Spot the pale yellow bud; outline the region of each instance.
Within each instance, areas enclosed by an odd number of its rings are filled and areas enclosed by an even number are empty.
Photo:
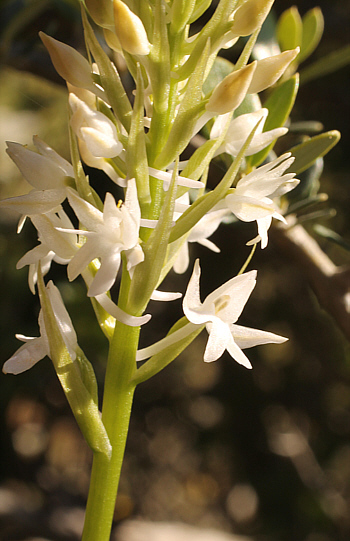
[[[262,25],[268,14],[273,4],[274,0],[247,0],[233,13],[233,24],[230,31],[231,34],[237,36],[246,36],[251,34]]]
[[[124,2],[120,0],[113,0],[114,13],[115,31],[122,47],[128,53],[136,55],[148,55],[150,51],[150,44],[145,29],[141,20],[136,14],[134,14]]]
[[[38,32],[41,39],[48,51],[52,62],[58,74],[68,82],[77,87],[89,89],[93,87],[93,81],[90,64],[80,53],[73,48],[49,36],[42,32]]]
[[[296,49],[285,51],[280,54],[262,59],[258,61],[251,83],[248,90],[248,93],[258,93],[271,86],[281,77],[289,65],[296,57],[300,50],[298,46]]]
[[[113,5],[112,0],[85,0],[85,4],[90,15],[95,23],[102,27],[109,27],[113,26],[114,22],[113,17]]]
[[[221,115],[234,110],[241,104],[246,95],[252,79],[257,63],[256,61],[236,71],[234,71],[223,79],[215,88],[206,106],[207,111]]]
[[[112,50],[121,54],[122,54],[122,48],[119,40],[115,32],[104,27],[103,31],[104,37],[107,44]]]

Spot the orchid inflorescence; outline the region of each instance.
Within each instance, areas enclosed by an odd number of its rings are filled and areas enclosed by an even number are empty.
[[[226,350],[239,363],[250,369],[251,364],[242,350],[259,344],[284,342],[286,338],[271,333],[235,324],[256,284],[256,271],[242,272],[208,295],[202,303],[200,299],[200,265],[197,259],[183,299],[183,317],[157,343],[137,350],[140,329],[152,316],[146,313],[150,300],[174,301],[183,295],[157,290],[169,272],[185,273],[190,263],[189,243],[197,242],[216,252],[221,251],[209,238],[227,219],[257,223],[257,236],[247,244],[266,248],[272,218],[285,222],[283,196],[298,184],[293,168],[294,157],[288,151],[277,158],[272,149],[276,141],[288,131],[284,121],[269,122],[269,109],[261,105],[259,93],[288,78],[288,71],[299,53],[299,47],[249,62],[261,27],[273,4],[273,0],[220,0],[211,19],[194,35],[193,25],[212,3],[206,0],[157,0],[126,2],[119,0],[85,0],[81,7],[88,60],[72,48],[43,33],[40,36],[58,73],[67,82],[71,157],[69,163],[35,135],[33,140],[36,151],[10,141],[6,152],[32,187],[30,193],[2,201],[0,205],[20,212],[19,231],[27,218],[38,232],[38,244],[21,258],[16,267],[29,266],[29,285],[32,292],[38,289],[41,306],[39,317],[40,338],[17,337],[26,343],[4,364],[3,372],[19,374],[47,355],[52,360],[73,411],[86,439],[95,452],[112,461],[115,420],[111,419],[113,377],[117,374],[120,394],[157,373],[182,352],[205,327],[209,335],[204,357],[205,362],[216,361]],[[73,325],[56,286],[50,280],[46,286],[42,277],[49,273],[52,262],[67,266],[68,280],[83,279],[100,327],[110,342],[106,387],[102,418],[98,411],[96,381],[92,367],[79,347]],[[215,84],[213,74],[219,51],[235,44],[241,37],[245,37],[245,44],[230,72]],[[90,184],[82,163],[105,172],[109,187],[103,202]],[[213,190],[206,187],[210,162],[220,156],[229,157],[229,167]],[[134,81],[133,97],[129,99],[115,64],[110,58],[122,56]],[[182,152],[191,147],[193,139],[205,127],[207,136],[185,161]],[[89,15],[111,51],[108,55],[93,32]],[[111,289],[121,274],[118,299]],[[88,517],[83,539],[88,539],[92,528]],[[122,189],[124,193],[123,202],[116,196]]]

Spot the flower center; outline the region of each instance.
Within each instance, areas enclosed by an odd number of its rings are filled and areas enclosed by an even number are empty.
[[[223,295],[214,301],[215,311],[215,315],[218,315],[220,311],[221,311],[227,307],[229,303],[230,299],[230,296],[228,295]]]

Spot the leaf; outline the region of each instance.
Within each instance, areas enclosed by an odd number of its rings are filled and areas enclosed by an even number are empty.
[[[77,358],[73,361],[60,331],[40,269],[38,275],[38,289],[45,327],[49,342],[50,354],[54,367],[66,397],[76,420],[88,444],[94,451],[104,453],[109,458],[112,451],[108,436],[100,416],[97,403],[97,385],[93,368],[81,350],[77,350]]]
[[[286,122],[293,107],[299,87],[299,77],[298,73],[277,87],[262,106],[270,110],[264,126],[264,132],[283,126]],[[252,167],[255,167],[262,163],[274,146],[275,142],[272,142],[269,146],[247,159],[247,163]]]
[[[299,46],[300,48],[302,41],[302,29],[303,27],[301,18],[297,7],[293,6],[287,10],[283,12],[277,23],[277,37],[280,47],[282,51],[293,49]]]
[[[298,174],[307,169],[315,162],[317,158],[322,157],[326,154],[337,144],[341,137],[340,132],[336,130],[332,130],[311,138],[304,142],[290,149],[290,151],[295,158],[294,162],[286,172],[287,173],[293,172]]]
[[[301,84],[304,84],[320,77],[327,75],[336,71],[350,64],[350,45],[347,45],[342,48],[329,54],[324,56],[309,66],[300,71]]]
[[[315,7],[306,13],[302,20],[302,40],[300,48],[300,52],[298,58],[299,63],[303,61],[311,55],[316,48],[320,41],[323,34],[324,26],[324,20],[322,12],[319,7]]]

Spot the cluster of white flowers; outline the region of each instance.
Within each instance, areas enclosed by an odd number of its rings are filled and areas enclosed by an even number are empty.
[[[108,317],[134,327],[146,323],[150,316],[142,315],[150,299],[171,300],[180,295],[157,292],[157,288],[171,268],[183,274],[190,264],[189,243],[198,242],[217,253],[220,249],[208,239],[226,218],[233,215],[243,222],[257,221],[258,236],[250,242],[265,248],[272,219],[285,220],[279,204],[281,196],[299,183],[289,171],[294,158],[288,153],[255,168],[246,168],[246,158],[268,147],[288,130],[283,126],[263,131],[269,111],[261,106],[244,114],[233,114],[249,95],[258,93],[275,84],[298,54],[297,49],[248,64],[242,62],[207,95],[203,95],[202,88],[220,48],[229,46],[241,36],[253,35],[260,28],[272,5],[273,0],[219,1],[215,18],[196,35],[189,37],[189,25],[199,17],[206,2],[189,2],[191,8],[179,10],[180,2],[161,1],[139,14],[134,13],[120,0],[98,2],[85,0],[90,15],[103,30],[107,44],[125,58],[136,85],[134,105],[128,101],[115,67],[94,38],[88,20],[84,18],[85,35],[89,50],[96,63],[92,65],[74,49],[44,34],[41,37],[58,72],[68,83],[73,163],[65,160],[46,144],[34,137],[35,152],[15,142],[9,142],[7,152],[33,189],[28,194],[1,201],[0,207],[10,207],[21,213],[20,228],[27,216],[37,230],[39,244],[20,259],[17,268],[29,265],[29,286],[34,293],[40,271],[45,276],[53,261],[66,266],[70,282],[81,275],[86,283],[88,296],[104,309]],[[209,337],[203,360],[214,361],[226,350],[241,365],[252,367],[241,349],[268,342],[282,343],[286,338],[266,332],[235,325],[255,285],[256,271],[236,276],[213,292],[201,304],[199,289],[200,266],[197,261],[182,302],[187,324],[157,343],[138,352],[137,360],[146,359],[162,351],[200,327],[206,326]],[[46,354],[50,356],[49,339],[41,311],[39,318],[41,337],[33,339],[18,337],[26,342],[4,365],[4,372],[18,373],[30,367]],[[74,361],[75,331],[58,291],[49,283],[49,300],[61,334]],[[225,153],[232,157],[233,163],[224,178],[212,192],[205,192],[206,179],[211,159]],[[91,189],[81,167],[80,160],[89,166],[103,170],[112,182],[103,203]],[[109,294],[121,268],[128,274],[130,298],[118,307]],[[179,155],[208,121],[210,139],[186,162],[179,162]],[[124,189],[124,202],[114,200],[115,184]],[[78,226],[73,225],[62,205],[74,212]],[[174,34],[182,35],[183,45],[179,46]]]

